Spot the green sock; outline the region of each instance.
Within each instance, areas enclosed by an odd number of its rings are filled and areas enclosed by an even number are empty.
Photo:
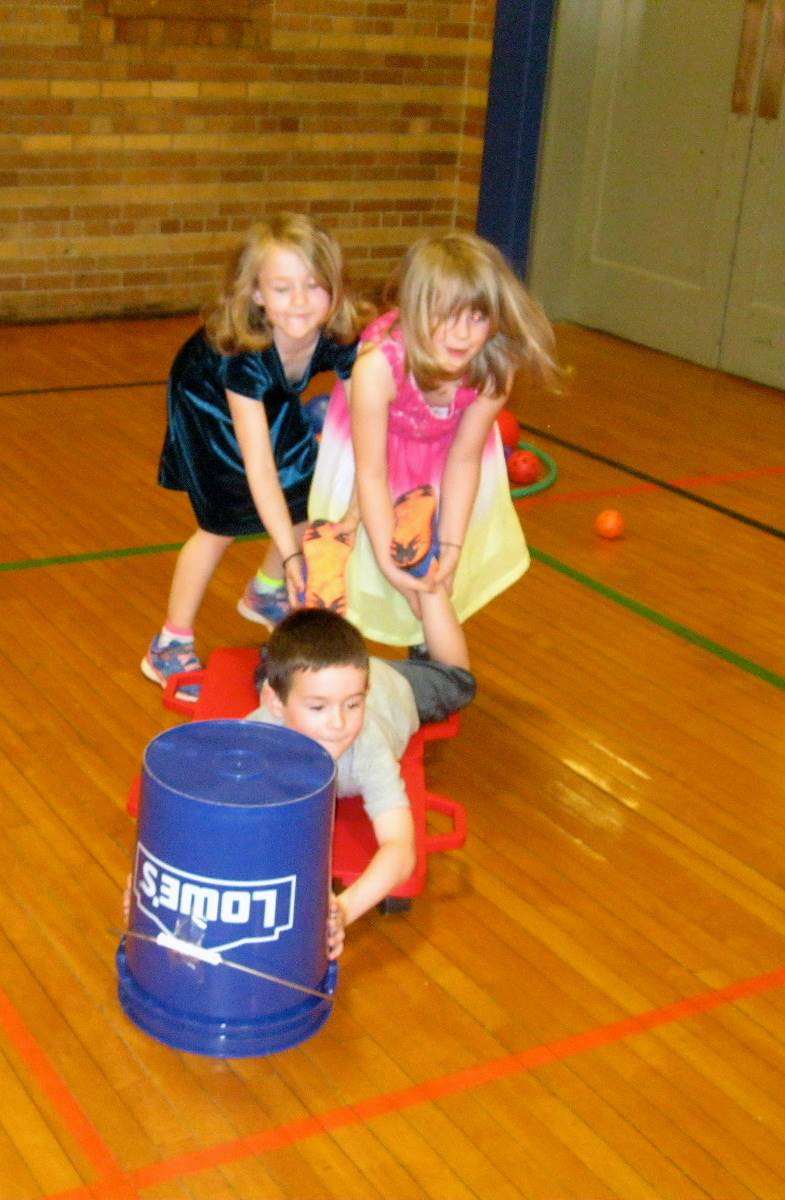
[[[256,571],[255,582],[257,591],[262,592],[267,592],[275,590],[283,586],[284,582],[283,578],[271,578],[260,569]]]

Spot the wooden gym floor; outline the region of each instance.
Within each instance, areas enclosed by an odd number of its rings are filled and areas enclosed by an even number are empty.
[[[145,1036],[123,1016],[116,999],[115,935],[135,838],[124,800],[147,741],[176,721],[137,664],[162,615],[176,549],[190,531],[187,501],[154,485],[168,367],[193,318],[0,329],[2,441],[0,445],[0,767],[0,1197],[4,1200],[274,1200],[468,1200],[783,1200],[785,1182],[785,399],[782,394],[573,327],[559,328],[560,356],[574,371],[565,395],[514,394],[528,439],[555,459],[558,481],[517,505],[535,558],[528,575],[467,625],[480,691],[456,741],[431,747],[428,780],[469,809],[466,849],[431,858],[429,887],[406,915],[371,914],[350,930],[333,1014],[324,1029],[298,1048],[266,1058],[226,1061],[179,1053]],[[200,649],[253,644],[258,634],[233,607],[261,551],[253,540],[233,547],[216,577],[200,619]],[[608,543],[593,533],[594,516],[605,506],[623,510],[628,534]]]

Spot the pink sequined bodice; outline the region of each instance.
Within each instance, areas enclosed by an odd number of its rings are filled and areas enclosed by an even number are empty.
[[[363,333],[361,340],[375,343],[384,354],[392,370],[396,386],[396,395],[389,408],[389,433],[403,439],[424,442],[434,442],[453,438],[463,411],[476,399],[476,388],[459,387],[447,411],[431,407],[426,401],[411,373],[406,370],[403,337],[400,326],[396,324],[398,313],[396,309],[384,314],[371,323]]]

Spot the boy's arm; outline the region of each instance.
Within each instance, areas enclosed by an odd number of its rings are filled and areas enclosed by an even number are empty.
[[[337,897],[344,925],[348,925],[386,898],[393,889],[412,874],[416,860],[414,828],[411,810],[407,807],[388,810],[373,818],[372,824],[379,847],[361,875]]]

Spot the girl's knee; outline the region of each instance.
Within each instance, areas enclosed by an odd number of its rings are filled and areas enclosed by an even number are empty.
[[[235,539],[234,535],[223,535],[206,530],[198,526],[196,533],[192,536],[208,544],[222,547],[225,549],[229,547]]]

